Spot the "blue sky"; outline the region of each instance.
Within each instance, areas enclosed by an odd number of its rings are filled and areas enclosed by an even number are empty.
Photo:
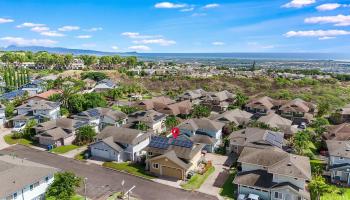
[[[0,0],[0,46],[7,46],[13,44],[22,46],[31,45],[53,46],[121,52],[129,51],[148,52],[344,52],[350,52],[350,0],[224,0],[218,1],[200,0],[196,1],[190,0],[163,1],[145,0],[13,0]]]

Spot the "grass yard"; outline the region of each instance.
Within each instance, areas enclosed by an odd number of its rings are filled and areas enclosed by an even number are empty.
[[[350,198],[350,188],[345,188],[344,187],[345,191],[343,195],[339,194],[330,193],[326,194],[321,197],[321,200],[349,200]]]
[[[28,146],[33,145],[33,141],[23,138],[17,139],[12,138],[12,134],[8,134],[10,135],[5,135],[4,138],[5,142],[10,145],[16,144],[20,144]]]
[[[230,174],[229,176],[222,187],[220,194],[224,199],[229,200],[234,200],[234,191],[235,187],[233,183],[232,183],[236,175],[236,171],[237,170],[234,169],[230,170]]]
[[[61,146],[54,148],[51,150],[49,151],[51,152],[59,154],[63,154],[75,149],[79,148],[79,146],[73,145],[64,145],[66,146]]]
[[[186,184],[181,185],[181,187],[187,190],[192,190],[199,189],[200,187],[208,177],[211,174],[215,171],[215,169],[214,167],[210,167],[203,175],[197,174],[193,175],[190,180],[185,183]]]
[[[86,159],[84,157],[85,154],[87,151],[88,150],[81,152],[75,155],[74,158],[75,159],[81,161],[86,161]]]
[[[143,177],[148,179],[152,179],[155,178],[155,177],[151,175],[146,171],[144,166],[127,162],[121,163],[110,162],[106,162],[102,164],[104,165],[102,166],[113,169],[120,171],[124,171],[134,175]]]

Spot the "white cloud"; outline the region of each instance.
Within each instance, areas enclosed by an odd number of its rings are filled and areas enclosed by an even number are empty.
[[[326,37],[320,37],[319,40],[324,40],[335,39],[337,37],[324,36]]]
[[[78,30],[81,28],[78,26],[65,26],[61,27],[57,30],[62,31],[73,31]]]
[[[57,41],[46,39],[26,39],[19,37],[2,37],[4,38],[0,38],[0,40],[5,42],[6,43],[10,45],[27,46],[49,46],[53,45],[57,43]]]
[[[180,12],[190,12],[194,10],[194,7],[189,7],[191,8],[185,8],[180,10]]]
[[[47,26],[44,24],[40,24],[28,22],[26,22],[22,24],[15,26],[18,28],[25,28],[38,27]]]
[[[132,46],[128,47],[128,49],[138,51],[149,51],[152,49],[150,47],[143,45],[135,45],[137,46]]]
[[[342,6],[341,4],[337,3],[325,3],[327,4],[323,4],[316,7],[317,10],[320,11],[325,11],[334,10]]]
[[[211,45],[218,46],[222,46],[226,44],[224,42],[216,41],[211,43],[213,44]]]
[[[163,8],[168,9],[179,8],[183,8],[187,6],[187,4],[179,4],[168,2],[159,2],[161,3],[157,3],[153,6],[156,8]]]
[[[119,47],[117,46],[112,46],[111,48],[114,50],[119,50]]]
[[[15,21],[12,19],[4,18],[0,18],[0,24],[6,23],[10,23]]]
[[[160,38],[161,39],[148,39],[136,41],[132,41],[136,44],[158,44],[162,46],[169,46],[177,43],[175,42],[177,41],[172,40],[168,40]]]
[[[213,4],[208,4],[202,7],[206,9],[219,7],[220,5],[216,3],[211,3]]]
[[[302,8],[302,7],[310,5],[316,2],[316,0],[293,0],[288,3],[283,5],[282,7],[289,8]]]
[[[102,31],[104,29],[101,27],[91,27],[93,28],[86,29],[83,31],[90,32]]]
[[[325,39],[331,39],[336,37],[337,36],[346,35],[350,35],[350,31],[340,30],[311,30],[307,31],[290,31],[284,34],[285,37],[318,37],[320,40]]]
[[[51,37],[64,37],[65,35],[56,31],[43,31],[45,32],[40,32],[41,35]]]
[[[79,35],[77,36],[76,37],[76,38],[81,39],[88,39],[92,37],[91,35]]]
[[[307,18],[303,21],[306,23],[317,24],[317,23],[322,24],[330,23],[335,25],[336,26],[350,26],[350,15],[338,15],[334,16],[327,16],[313,17]]]
[[[208,14],[204,13],[194,13],[190,16],[195,17],[200,17],[205,16]]]
[[[124,36],[134,39],[140,39],[155,38],[159,38],[163,36],[161,35],[141,35],[140,33],[136,32],[125,32],[120,35]]]
[[[51,30],[47,27],[43,26],[37,26],[30,29],[30,30],[34,32],[40,32],[38,33],[47,31]]]

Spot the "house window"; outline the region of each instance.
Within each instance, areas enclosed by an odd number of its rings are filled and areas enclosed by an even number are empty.
[[[159,164],[157,163],[153,163],[153,168],[158,169],[159,168]]]
[[[48,182],[49,181],[49,177],[45,177],[45,181]]]
[[[340,157],[339,160],[344,160],[344,158],[342,157]]]
[[[298,196],[297,200],[302,200],[302,197],[300,196]]]
[[[14,199],[17,199],[17,193],[14,193],[13,196]]]
[[[154,154],[152,152],[148,152],[148,155],[151,156]]]
[[[32,191],[34,187],[32,186],[34,185],[30,185],[30,190]]]
[[[275,192],[275,196],[274,194],[275,199],[283,199],[283,194],[279,192]]]
[[[39,182],[35,182],[37,183],[34,183],[34,188],[35,188],[39,186]]]

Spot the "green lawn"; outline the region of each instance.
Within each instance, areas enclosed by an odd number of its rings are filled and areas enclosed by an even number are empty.
[[[193,175],[190,180],[185,183],[186,184],[181,185],[181,187],[187,190],[192,190],[199,189],[200,187],[208,177],[211,174],[215,171],[215,169],[214,167],[210,167],[203,175],[197,174]]]
[[[5,135],[4,138],[5,142],[10,145],[16,144],[20,144],[28,146],[33,144],[33,141],[23,138],[18,139],[14,139],[12,138],[12,134],[8,134],[10,135]]]
[[[102,164],[105,167],[114,169],[120,171],[124,171],[134,175],[143,177],[148,179],[152,179],[155,178],[155,177],[151,175],[146,171],[144,166],[127,162],[121,163],[110,162],[106,162]]]
[[[231,170],[229,176],[222,187],[221,192],[220,190],[220,195],[225,199],[230,200],[234,200],[234,191],[235,185],[234,187],[233,181],[236,175],[236,170]]]
[[[323,195],[321,198],[321,200],[349,200],[350,198],[350,188],[345,188],[345,193],[343,195],[331,193]]]
[[[51,150],[49,151],[51,152],[59,154],[63,154],[75,149],[79,148],[79,146],[73,145],[64,145],[66,146],[61,146],[54,148]]]
[[[81,152],[75,155],[74,158],[75,159],[81,161],[85,161],[84,156],[84,155],[86,152],[87,151],[82,151],[84,152]]]
[[[85,198],[84,197],[79,195],[76,195],[72,197],[71,200],[85,200]]]

